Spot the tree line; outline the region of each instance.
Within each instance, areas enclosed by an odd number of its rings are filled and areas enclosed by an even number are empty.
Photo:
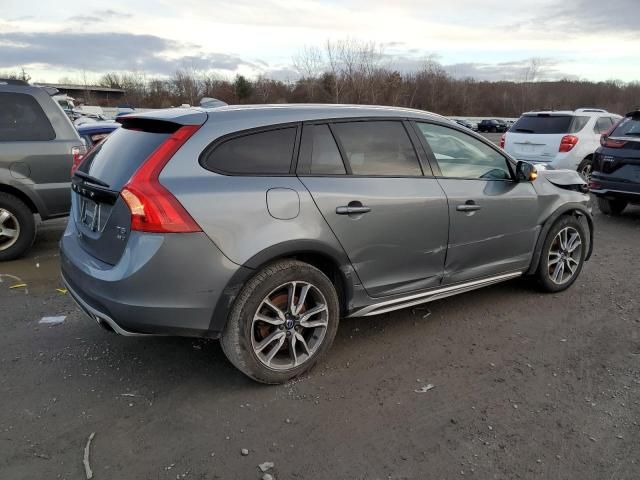
[[[517,117],[524,111],[541,109],[570,110],[581,107],[601,107],[613,112],[624,113],[640,105],[640,82],[625,82],[614,80],[599,82],[568,79],[553,81],[539,81],[543,73],[542,61],[532,58],[517,81],[479,81],[472,78],[457,78],[448,73],[442,65],[433,58],[428,58],[415,70],[402,72],[390,67],[390,59],[377,43],[348,40],[327,41],[323,48],[304,48],[292,60],[298,75],[296,80],[286,81],[260,76],[252,79],[239,75],[232,79],[188,68],[180,68],[169,78],[149,77],[141,72],[104,74],[97,83],[101,86],[123,89],[126,93],[121,103],[144,108],[164,108],[183,104],[198,105],[201,97],[213,97],[230,104],[275,103],[339,103],[391,105],[426,110],[450,116],[488,116]]]

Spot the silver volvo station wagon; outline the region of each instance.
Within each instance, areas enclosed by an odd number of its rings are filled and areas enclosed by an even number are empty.
[[[121,335],[174,335],[219,338],[229,360],[252,380],[279,384],[306,371],[330,349],[341,317],[371,316],[424,303],[521,276],[532,277],[544,291],[558,292],[572,285],[592,251],[593,225],[585,182],[574,170],[537,170],[528,163],[518,162],[482,137],[438,115],[415,110],[386,107],[299,104],[173,109],[123,116],[121,127],[85,157],[72,179],[72,213],[61,242],[62,278],[79,306],[100,325]]]

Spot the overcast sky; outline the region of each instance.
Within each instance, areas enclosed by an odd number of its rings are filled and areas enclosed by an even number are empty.
[[[567,77],[595,80],[620,79],[626,81],[640,81],[640,0],[392,0],[257,0],[111,0],[104,2],[65,0],[50,1],[0,0],[0,72],[12,71],[24,66],[34,81],[58,81],[61,77],[81,78],[83,71],[91,81],[106,71],[142,71],[151,76],[169,75],[178,68],[187,67],[216,72],[230,77],[238,73],[250,75],[264,74],[283,79],[295,79],[292,58],[303,46],[321,46],[328,40],[353,39],[376,42],[384,46],[385,60],[389,67],[404,70],[414,69],[432,55],[454,75],[493,80],[521,80],[523,66],[531,57],[542,58],[541,77],[548,79]]]

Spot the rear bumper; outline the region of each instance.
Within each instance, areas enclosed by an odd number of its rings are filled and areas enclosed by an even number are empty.
[[[77,233],[71,220],[60,244],[62,277],[71,295],[84,312],[99,323],[122,335],[170,335],[215,337],[219,336],[220,321],[214,323],[214,310],[232,276],[241,268],[226,258],[204,233],[174,234],[161,235],[132,232],[123,256],[115,266],[101,262],[84,251],[77,240]]]
[[[590,189],[591,193],[597,196],[609,198],[624,199],[632,203],[640,203],[640,183],[634,182],[621,182],[611,181],[597,171],[592,176],[592,184],[595,183],[594,187]]]

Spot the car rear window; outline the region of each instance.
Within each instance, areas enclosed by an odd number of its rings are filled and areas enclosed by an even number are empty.
[[[111,133],[104,142],[91,151],[81,165],[80,170],[108,184],[111,190],[119,191],[154,150],[159,147],[162,142],[171,135],[171,126],[167,129],[153,129],[156,131],[147,131],[130,127],[124,126]]]
[[[34,97],[26,94],[4,92],[0,94],[0,142],[25,141],[47,141],[55,139],[55,132],[46,115]]]
[[[227,140],[222,143],[204,157],[202,164],[207,169],[222,173],[248,175],[276,175],[289,174],[296,140],[297,127],[287,127],[248,134]]]
[[[611,135],[613,137],[636,136],[640,136],[640,115],[631,117],[631,116],[623,118],[614,130]]]
[[[540,115],[527,115],[520,117],[510,129],[513,132],[519,133],[540,134],[563,134],[579,132],[587,124],[589,117],[566,115],[550,115],[542,114]]]

